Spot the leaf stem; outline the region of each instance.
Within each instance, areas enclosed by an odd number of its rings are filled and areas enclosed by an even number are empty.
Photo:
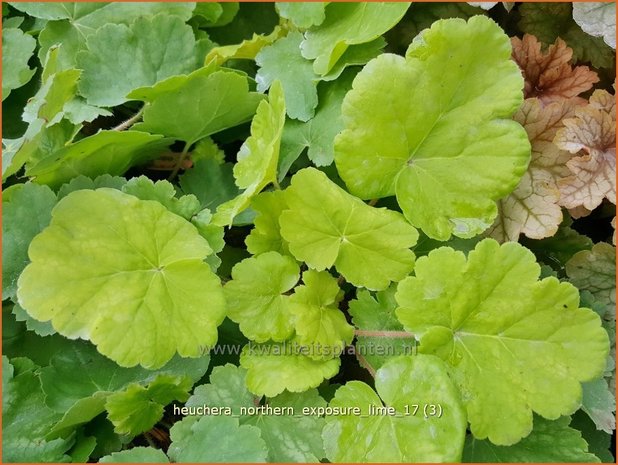
[[[337,279],[337,284],[340,288],[346,281],[345,278],[341,275],[339,275],[339,277]]]
[[[413,334],[406,331],[392,331],[382,330],[384,331],[376,330],[377,331],[371,330],[362,330],[356,329],[354,332],[356,336],[373,337],[394,338],[407,338],[414,337]]]
[[[272,183],[276,190],[281,190],[281,187],[278,181],[276,175]]]
[[[360,365],[368,371],[373,378],[375,378],[376,374],[376,370],[375,369],[359,351],[356,351],[356,357]]]
[[[112,129],[112,130],[121,131],[128,129],[134,124],[140,120],[143,114],[143,113],[145,106],[145,104],[137,113],[122,123]]]
[[[172,181],[175,178],[184,162],[190,148],[191,144],[190,142],[186,142],[182,151],[171,173],[168,178],[168,181]]]
[[[379,199],[375,198],[376,199],[371,199],[368,203],[369,206],[375,206],[377,203]]]

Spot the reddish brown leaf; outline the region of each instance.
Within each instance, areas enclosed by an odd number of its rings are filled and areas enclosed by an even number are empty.
[[[616,204],[616,124],[615,101],[614,96],[603,90],[598,90],[593,93],[587,106],[577,109],[575,118],[563,120],[565,127],[557,132],[554,142],[558,147],[577,155],[567,162],[571,175],[559,181],[561,194],[560,204],[570,209],[582,206],[589,210],[593,210],[606,198]]]
[[[516,37],[511,39],[513,48],[512,57],[517,63],[522,71],[525,81],[524,93],[526,98],[537,97],[546,103],[562,98],[572,98],[592,88],[593,84],[599,81],[597,74],[586,66],[573,67],[570,63],[573,52],[560,37],[544,54],[541,49],[541,44],[534,35],[525,34],[522,40]]]

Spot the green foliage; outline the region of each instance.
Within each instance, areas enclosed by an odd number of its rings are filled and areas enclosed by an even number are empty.
[[[615,419],[615,191],[614,4],[337,2],[12,2],[3,4],[3,345],[3,462],[149,463],[490,462],[611,462]]]

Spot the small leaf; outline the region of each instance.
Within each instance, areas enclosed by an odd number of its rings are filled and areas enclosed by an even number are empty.
[[[139,18],[127,26],[123,24],[107,24],[88,37],[87,50],[77,54],[77,67],[84,71],[79,85],[80,92],[87,100],[88,104],[108,107],[124,103],[128,94],[135,89],[153,85],[157,82],[176,75],[189,73],[195,69],[195,39],[190,26],[186,25],[182,19],[176,16],[159,15],[149,18]]]
[[[36,71],[28,66],[28,62],[32,55],[36,46],[36,40],[17,28],[3,28],[2,35],[2,100],[6,99],[12,91],[26,84],[32,78]]]
[[[21,275],[18,284],[18,300],[31,316],[41,321],[51,320],[55,329],[65,337],[90,339],[100,352],[123,366],[141,365],[150,368],[162,367],[177,352],[184,357],[196,357],[215,344],[217,337],[216,328],[224,319],[224,302],[219,280],[202,260],[213,251],[191,224],[171,213],[157,202],[144,201],[112,189],[105,189],[77,191],[62,199],[53,211],[51,224],[31,243],[29,254],[32,262]]]
[[[559,148],[578,155],[568,160],[567,165],[572,174],[560,181],[561,199],[561,205],[571,209],[582,206],[589,210],[593,210],[606,198],[615,205],[616,201],[616,119],[615,98],[603,90],[597,90],[593,94],[588,105],[577,110],[574,118],[564,120],[564,127],[557,132],[554,142]]]
[[[246,337],[257,342],[276,341],[284,341],[293,334],[292,317],[290,313],[290,297],[284,294],[291,290],[299,280],[299,267],[293,259],[287,256],[283,256],[276,252],[268,252],[255,257],[248,258],[235,265],[232,271],[232,280],[227,283],[224,288],[226,300],[228,307],[228,317],[239,324],[241,330]]]
[[[306,29],[312,26],[318,26],[325,20],[325,8],[328,2],[276,2],[276,7],[280,17],[290,20],[295,26],[301,29]]]
[[[277,169],[282,132],[285,121],[285,103],[282,87],[278,81],[271,86],[268,101],[261,101],[251,125],[251,136],[245,140],[237,155],[238,160],[233,169],[236,185],[244,191],[233,199],[218,206],[217,211],[214,216],[213,223],[222,226],[227,226],[232,224],[235,217],[249,206],[253,196],[258,193],[270,183],[276,183]]]
[[[198,70],[186,76],[175,76],[160,82],[151,87],[140,88],[130,93],[127,98],[142,100],[148,103],[143,113],[143,122],[134,125],[132,129],[160,134],[184,141],[190,145],[205,137],[250,120],[262,96],[254,92],[249,92],[247,78],[239,73],[210,66]]]
[[[387,287],[391,281],[400,281],[410,272],[414,264],[414,255],[409,248],[415,244],[418,237],[416,230],[408,224],[400,213],[372,207],[349,194],[328,179],[324,173],[312,168],[307,168],[296,173],[292,178],[291,186],[286,190],[286,200],[290,209],[280,214],[281,236],[288,241],[290,251],[298,260],[306,262],[310,267],[319,271],[334,266],[352,284],[373,289],[382,289]]]
[[[538,416],[534,416],[534,428],[529,435],[516,444],[509,446],[497,446],[486,440],[478,440],[471,436],[467,437],[462,461],[480,463],[578,463],[599,462],[597,457],[588,452],[588,445],[579,432],[569,426],[570,417],[562,417],[553,421],[547,420]]]
[[[348,414],[327,416],[323,436],[327,457],[332,462],[394,462],[398,463],[445,462],[456,462],[460,460],[465,436],[466,424],[465,413],[456,387],[449,377],[446,364],[435,356],[420,355],[413,357],[400,356],[387,362],[377,371],[375,383],[377,394],[365,383],[358,381],[350,381],[338,389],[329,406],[334,408],[358,407],[361,411],[361,415]],[[426,405],[440,405],[443,415],[426,417]],[[370,413],[369,407],[376,409],[393,408],[396,415]]]
[[[512,57],[521,69],[525,80],[524,94],[526,98],[537,97],[545,104],[564,98],[569,99],[589,90],[599,80],[597,73],[584,66],[573,67],[570,63],[573,52],[560,37],[544,54],[541,50],[542,45],[534,35],[525,34],[522,40],[516,37],[511,39],[513,48]]]
[[[112,394],[106,399],[105,407],[108,412],[108,417],[115,427],[115,431],[120,434],[127,434],[133,436],[149,430],[163,417],[164,407],[175,400],[184,401],[189,397],[189,391],[193,385],[189,377],[183,376],[164,375],[156,377],[147,387],[136,384],[131,384],[123,391]]]
[[[616,412],[616,402],[614,393],[610,390],[606,379],[599,379],[594,381],[583,384],[583,390],[582,409],[594,422],[597,428],[611,435],[616,428],[615,410]]]
[[[264,395],[271,398],[287,390],[293,392],[302,392],[320,385],[324,379],[330,379],[338,373],[341,359],[335,358],[324,361],[314,360],[306,355],[297,353],[302,349],[291,341],[278,344],[250,344],[244,347],[240,359],[240,365],[248,370],[246,381],[248,390],[257,395]]]
[[[532,412],[551,420],[579,409],[582,392],[581,383],[595,379],[604,372],[609,346],[608,338],[597,314],[587,308],[579,308],[579,295],[575,286],[552,277],[537,281],[540,271],[532,253],[519,244],[510,242],[501,246],[492,239],[484,239],[466,256],[447,247],[434,250],[417,261],[414,275],[399,283],[396,299],[400,306],[395,312],[405,328],[420,338],[420,352],[436,354],[451,364],[451,375],[461,391],[472,433],[478,440],[487,438],[496,445],[513,445],[532,431]]]
[[[305,39],[301,45],[302,55],[308,59],[315,59],[313,67],[316,74],[323,75],[328,73],[350,45],[361,44],[373,41],[382,34],[392,28],[404,15],[410,4],[405,2],[383,3],[335,3],[328,4],[325,10],[326,18],[320,25],[310,28],[305,34]]]
[[[213,48],[207,55],[205,59],[205,65],[212,63],[219,65],[223,65],[227,61],[231,59],[244,59],[255,60],[257,54],[265,47],[272,44],[278,39],[284,36],[285,32],[281,27],[276,26],[272,32],[268,35],[262,34],[253,34],[252,39],[243,40],[240,44],[228,45]]]
[[[210,158],[198,160],[193,167],[187,170],[179,178],[179,182],[182,189],[185,194],[193,194],[198,198],[203,208],[207,208],[213,211],[221,204],[235,197],[238,193],[238,188],[234,185],[233,170],[233,165],[230,163],[219,164],[216,160]]]
[[[202,209],[199,200],[193,195],[186,195],[176,198],[176,191],[173,185],[167,181],[161,180],[154,182],[145,176],[142,176],[132,179],[122,186],[122,192],[132,195],[142,200],[153,200],[158,202],[172,212],[182,217],[188,221]]]
[[[308,347],[308,356],[317,360],[327,360],[341,354],[346,346],[350,344],[354,336],[354,328],[347,323],[345,316],[336,306],[341,299],[340,290],[336,280],[326,271],[318,272],[314,270],[308,270],[303,273],[303,285],[296,287],[294,293],[290,298],[289,312],[294,316],[294,327],[299,345]]]
[[[512,191],[525,171],[529,160],[530,146],[525,132],[519,124],[509,119],[521,104],[522,77],[517,67],[510,59],[511,47],[508,38],[500,27],[484,16],[475,16],[467,22],[460,19],[438,20],[411,43],[405,58],[391,54],[384,54],[367,64],[355,78],[353,88],[345,97],[342,108],[345,129],[335,138],[335,161],[340,175],[351,193],[365,199],[379,198],[394,195],[407,219],[431,238],[445,241],[453,234],[467,239],[487,229],[497,214],[495,201]],[[383,92],[386,82],[390,92]]]
[[[574,2],[573,5],[573,19],[582,29],[586,33],[596,37],[602,37],[606,44],[616,50],[616,6],[615,2],[609,2],[603,3],[599,2],[581,3]]]
[[[283,191],[273,191],[260,193],[252,199],[251,207],[255,210],[257,214],[254,223],[255,226],[245,240],[247,249],[251,254],[256,255],[271,251],[277,252],[283,255],[289,255],[287,242],[282,238],[280,233],[279,218],[282,212],[288,208]]]
[[[260,67],[256,75],[258,90],[262,92],[268,89],[274,80],[279,80],[283,88],[286,105],[286,112],[290,118],[307,121],[314,116],[315,108],[318,104],[317,83],[317,77],[313,71],[312,63],[301,55],[300,46],[303,37],[300,32],[290,32],[286,37],[278,39],[273,44],[263,48],[255,57],[256,64]]]

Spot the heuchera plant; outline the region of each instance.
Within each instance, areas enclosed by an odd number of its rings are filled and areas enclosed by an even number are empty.
[[[614,462],[609,446],[615,430],[615,146],[615,5],[448,3],[41,3],[3,3],[3,249],[3,405],[2,458],[4,462]]]

